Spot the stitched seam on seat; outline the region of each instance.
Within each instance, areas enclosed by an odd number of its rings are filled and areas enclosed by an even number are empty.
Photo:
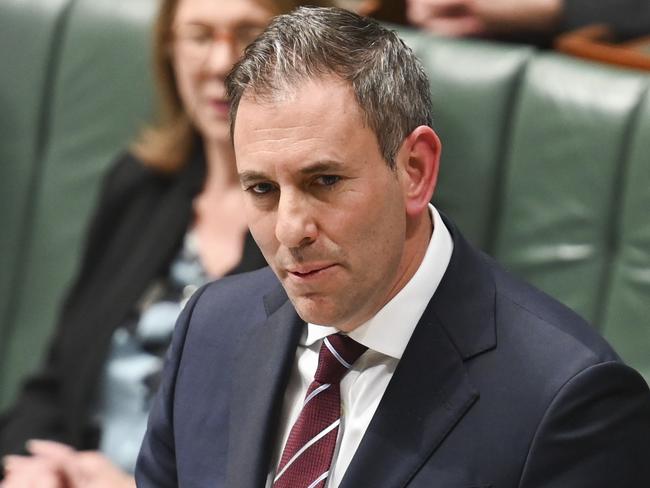
[[[40,111],[35,142],[36,149],[32,163],[32,172],[27,189],[27,194],[31,196],[26,203],[23,226],[17,241],[19,243],[13,271],[9,271],[12,275],[11,279],[10,296],[7,300],[8,306],[4,317],[0,317],[1,321],[5,323],[5,333],[7,338],[0,349],[3,361],[0,365],[0,383],[5,384],[10,369],[4,362],[9,356],[8,352],[13,340],[14,333],[18,326],[15,322],[20,303],[20,299],[26,276],[20,266],[29,255],[38,205],[40,201],[43,166],[43,157],[50,130],[50,120],[53,102],[53,92],[65,37],[65,31],[75,0],[69,0],[57,14],[52,33],[52,42],[49,50],[42,89],[39,98]],[[0,401],[5,400],[0,395]]]
[[[605,237],[604,260],[600,283],[596,293],[596,308],[594,312],[594,324],[600,331],[604,329],[604,318],[606,314],[612,287],[612,277],[614,273],[615,263],[620,259],[621,243],[622,213],[624,202],[625,189],[629,180],[628,176],[630,170],[631,146],[634,141],[634,137],[645,137],[632,129],[639,128],[643,105],[650,97],[650,86],[642,92],[636,107],[626,124],[625,134],[623,138],[621,151],[615,175],[611,207],[606,219],[608,232]]]
[[[527,54],[526,58],[521,64],[514,78],[511,94],[505,112],[506,120],[503,124],[499,135],[498,160],[495,166],[496,172],[501,177],[494,177],[492,184],[493,193],[488,201],[491,212],[489,220],[493,224],[484,229],[485,235],[481,236],[484,241],[484,251],[494,256],[498,244],[499,234],[501,227],[501,218],[506,204],[504,190],[508,176],[510,167],[512,165],[511,156],[513,140],[513,132],[518,116],[518,112],[524,93],[526,80],[531,67],[535,52],[532,48]]]

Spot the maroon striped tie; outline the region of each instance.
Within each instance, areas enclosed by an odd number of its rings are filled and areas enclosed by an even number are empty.
[[[367,348],[347,336],[335,334],[325,338],[320,349],[318,366],[314,380],[309,387],[300,414],[289,435],[273,484],[273,488],[321,488],[325,486],[333,456],[340,422],[340,393],[339,384],[342,378],[356,360]]]

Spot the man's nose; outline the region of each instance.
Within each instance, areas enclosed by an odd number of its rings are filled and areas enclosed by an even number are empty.
[[[309,244],[317,239],[318,227],[314,218],[312,209],[307,199],[293,192],[286,192],[280,196],[278,206],[276,224],[276,237],[280,244],[289,248],[298,248]]]

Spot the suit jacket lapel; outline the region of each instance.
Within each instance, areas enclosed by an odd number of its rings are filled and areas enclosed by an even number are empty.
[[[454,251],[445,276],[419,322],[377,410],[341,484],[341,488],[353,488],[361,486],[404,488],[479,397],[479,393],[469,381],[463,361],[494,347],[496,343],[494,324],[494,286],[484,261],[462,238],[450,223],[446,222],[454,238]]]
[[[287,385],[297,346],[304,324],[280,287],[276,295],[266,300],[267,308],[271,313],[263,327],[259,328],[251,336],[246,338],[238,355],[237,368],[233,375],[233,388],[231,408],[227,478],[227,486],[242,488],[258,488],[264,486],[269,471],[273,442],[276,436],[284,391]],[[278,301],[283,303],[277,309]]]
[[[432,454],[444,438],[478,398],[478,393],[468,381],[461,360],[429,309],[420,321],[374,416],[341,484],[341,488],[351,488],[361,486],[386,487],[404,487],[413,475]]]

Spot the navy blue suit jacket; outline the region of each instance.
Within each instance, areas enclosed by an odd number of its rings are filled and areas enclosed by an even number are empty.
[[[650,487],[650,394],[643,378],[623,363],[595,330],[563,305],[509,275],[487,257],[472,248],[448,222],[454,241],[454,251],[444,278],[418,324],[402,358],[342,482],[341,488],[484,488],[635,488]],[[164,383],[155,403],[135,474],[139,487],[199,487],[264,488],[274,448],[283,396],[303,324],[271,270],[267,269],[211,283],[193,297],[179,320],[164,374]]]

